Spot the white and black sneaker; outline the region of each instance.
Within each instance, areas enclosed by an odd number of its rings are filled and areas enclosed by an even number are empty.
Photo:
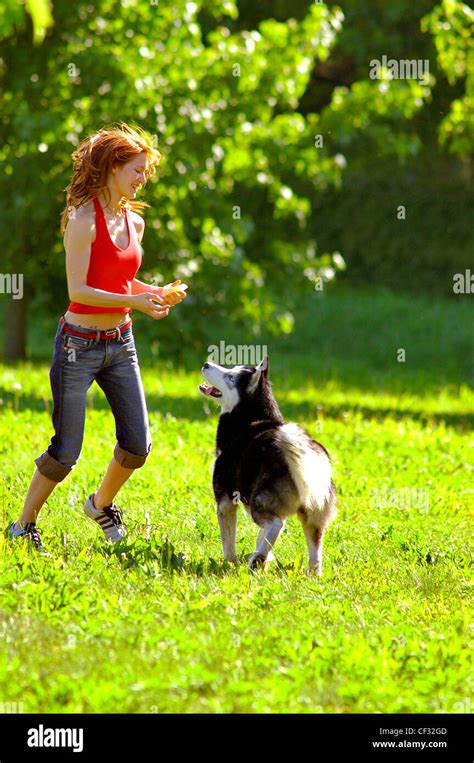
[[[116,543],[124,539],[126,535],[126,531],[123,525],[122,515],[117,506],[113,503],[109,506],[102,509],[96,509],[93,501],[94,493],[85,501],[84,510],[86,515],[98,523],[104,533],[105,537],[112,542]]]
[[[13,522],[10,526],[8,530],[9,535],[14,538],[23,538],[31,543],[39,553],[42,556],[51,558],[53,556],[45,548],[42,542],[40,532],[34,522],[26,523],[23,528],[16,526],[16,522]]]

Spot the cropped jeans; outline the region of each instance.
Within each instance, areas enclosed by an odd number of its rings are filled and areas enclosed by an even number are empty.
[[[116,430],[115,460],[125,468],[133,469],[143,466],[151,449],[151,441],[147,409],[133,335],[131,326],[115,339],[106,340],[78,337],[64,332],[65,325],[82,332],[90,333],[94,331],[67,323],[61,316],[57,330],[50,373],[50,380],[54,405],[53,414],[54,435],[48,448],[35,462],[40,473],[52,481],[59,482],[65,478],[79,459],[83,443],[86,403],[86,392],[95,380],[104,392],[115,418]]]

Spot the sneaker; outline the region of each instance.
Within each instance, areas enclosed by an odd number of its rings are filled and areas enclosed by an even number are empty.
[[[93,493],[85,503],[84,508],[85,514],[98,523],[103,531],[106,538],[114,543],[121,541],[125,538],[126,532],[123,526],[122,515],[118,508],[114,503],[109,506],[102,509],[96,509],[93,500]]]
[[[9,534],[15,538],[21,537],[33,543],[34,547],[40,554],[42,556],[51,558],[52,556],[45,548],[42,543],[40,532],[34,522],[27,523],[23,528],[16,528],[16,522],[13,522],[9,528]]]

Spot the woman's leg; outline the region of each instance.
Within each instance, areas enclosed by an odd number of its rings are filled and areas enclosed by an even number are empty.
[[[134,471],[134,468],[125,468],[118,463],[114,457],[110,462],[106,473],[97,492],[93,496],[93,502],[96,509],[102,509],[111,505],[116,495],[124,483],[127,481]]]
[[[58,326],[52,363],[50,371],[50,381],[54,405],[53,414],[53,422],[54,434],[47,450],[35,460],[37,467],[32,479],[19,520],[15,523],[17,530],[30,522],[35,522],[41,508],[58,483],[65,479],[79,458],[84,432],[85,408],[86,393],[102,363],[103,353],[100,348],[90,347],[84,341],[81,345],[75,337],[71,343],[67,335],[62,334]]]
[[[36,469],[31,482],[25,501],[22,513],[16,524],[16,529],[23,528],[27,523],[36,522],[37,517],[41,508],[58,483],[51,480],[43,475]]]
[[[136,469],[144,464],[151,449],[151,442],[146,404],[132,332],[129,332],[126,343],[112,342],[110,348],[110,363],[99,372],[96,378],[97,384],[102,388],[111,407],[115,419],[117,442],[113,458],[110,462],[107,471],[99,488],[93,498],[95,508],[99,509],[110,505],[119,490]]]

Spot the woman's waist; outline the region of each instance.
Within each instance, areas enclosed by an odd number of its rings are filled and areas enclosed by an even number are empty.
[[[68,309],[64,314],[64,319],[67,323],[76,327],[99,330],[106,330],[118,327],[130,321],[130,314],[122,311],[117,311],[113,313],[76,313]]]

